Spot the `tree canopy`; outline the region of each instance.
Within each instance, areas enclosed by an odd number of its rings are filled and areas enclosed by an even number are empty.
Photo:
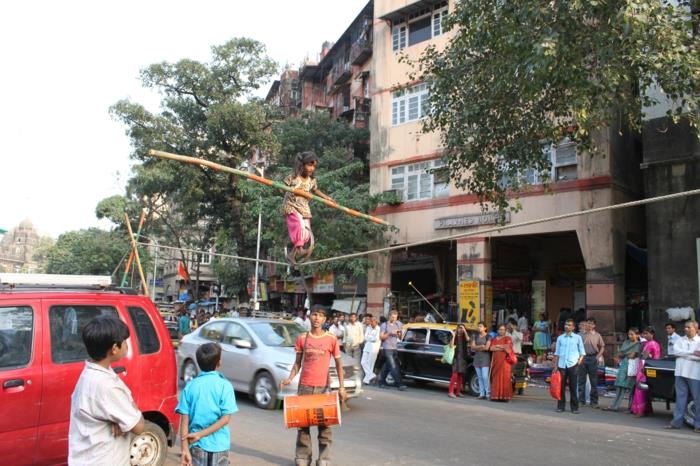
[[[71,231],[60,235],[55,243],[44,253],[46,258],[46,273],[64,274],[111,275],[125,254],[129,252],[130,246],[125,236],[119,231],[107,231],[96,228],[85,229],[87,230]],[[148,257],[144,254],[142,260],[146,266]]]
[[[345,122],[332,121],[326,112],[311,113],[283,121],[278,118],[274,110],[250,94],[267,80],[275,70],[275,63],[266,56],[264,45],[251,39],[238,38],[212,48],[212,59],[207,63],[190,60],[150,65],[140,73],[144,86],[157,89],[162,96],[160,112],[156,113],[128,100],[117,102],[111,109],[112,116],[124,123],[133,147],[132,158],[140,162],[134,166],[124,197],[104,199],[97,208],[97,214],[121,224],[120,211],[128,211],[134,224],[144,203],[147,210],[146,235],[156,236],[162,244],[203,250],[215,245],[217,252],[255,258],[258,213],[262,213],[261,257],[271,256],[283,260],[283,250],[288,240],[281,207],[282,195],[256,183],[200,167],[147,157],[147,150],[155,149],[203,158],[220,164],[237,167],[257,154],[265,160],[265,177],[281,180],[290,174],[294,155],[303,150],[314,149],[320,157],[318,176],[320,188],[342,204],[366,211],[372,206],[369,194],[366,152],[367,131],[354,128]],[[317,255],[330,255],[366,247],[367,240],[381,234],[382,229],[325,207],[314,206],[313,227],[317,237]],[[244,291],[253,263],[215,258],[213,265],[219,280],[230,290]],[[336,266],[353,273],[365,273],[367,261],[355,260]],[[196,271],[188,270],[190,277],[195,278]]]
[[[508,191],[523,188],[525,172],[535,170],[546,180],[551,168],[549,159],[543,156],[543,145],[556,144],[566,137],[578,144],[578,149],[596,155],[591,134],[612,124],[635,131],[641,130],[644,110],[659,101],[649,89],[658,89],[662,97],[673,103],[667,114],[674,122],[685,116],[697,132],[699,119],[700,46],[697,37],[697,11],[698,1],[641,0],[497,1],[461,0],[446,20],[446,27],[455,29],[454,36],[443,51],[431,45],[415,64],[416,76],[430,83],[430,116],[423,128],[427,131],[440,130],[451,179],[460,187],[478,195],[485,204],[493,203],[502,213],[509,208]]]

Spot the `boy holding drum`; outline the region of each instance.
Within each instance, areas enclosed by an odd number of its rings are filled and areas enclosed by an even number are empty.
[[[322,327],[326,319],[325,311],[321,305],[314,305],[310,311],[311,331],[298,336],[295,346],[296,350],[296,359],[288,378],[281,382],[280,389],[289,384],[301,369],[298,391],[298,395],[308,395],[325,393],[329,392],[329,363],[330,357],[334,358],[339,381],[339,394],[343,402],[347,397],[344,387],[344,378],[339,346],[336,336],[326,331]],[[312,448],[310,432],[310,426],[298,430],[295,459],[295,466],[310,466],[312,461]],[[316,464],[321,466],[330,464],[330,447],[332,443],[332,432],[330,426],[318,426],[319,457]]]

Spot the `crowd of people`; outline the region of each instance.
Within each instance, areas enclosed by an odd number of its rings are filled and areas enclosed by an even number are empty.
[[[88,323],[81,334],[90,359],[77,382],[71,401],[69,444],[69,464],[86,464],[98,458],[127,465],[129,446],[126,433],[140,434],[144,429],[144,419],[125,384],[111,369],[111,365],[128,353],[129,328],[120,320],[109,316],[100,316]],[[383,322],[369,314],[360,320],[356,314],[350,314],[348,320],[334,314],[327,324],[325,309],[315,305],[309,313],[300,313],[297,322],[308,330],[299,335],[295,343],[297,357],[288,377],[279,384],[284,388],[300,373],[299,395],[328,392],[329,359],[334,358],[340,384],[339,397],[346,399],[341,351],[356,359],[365,370],[365,383],[375,382],[379,387],[389,387],[388,376],[392,377],[392,385],[403,391],[397,349],[403,327],[394,308]],[[198,348],[196,356],[201,373],[182,390],[176,410],[181,416],[182,465],[227,464],[230,445],[229,420],[238,409],[232,386],[218,371],[221,363],[221,347],[216,343],[207,343]],[[471,352],[479,383],[479,398],[505,402],[512,398],[511,368],[525,329],[514,316],[498,327],[495,335],[490,334],[484,322],[479,322],[477,332],[472,336],[463,324],[457,325],[450,344],[455,348],[448,394],[451,398],[459,398]],[[598,408],[597,369],[605,355],[605,342],[597,331],[595,318],[584,319],[577,325],[573,317],[563,321],[563,332],[555,339],[552,366],[560,375],[560,398],[557,402],[556,412],[565,412],[567,387],[571,412],[577,414],[585,398],[585,387],[590,383],[590,406]],[[627,411],[640,417],[652,413],[651,400],[638,384],[645,382],[644,365],[648,360],[661,358],[663,353],[652,326],[641,331],[631,326],[615,357],[618,368],[615,384],[617,395],[607,411],[619,411],[624,398],[629,397]],[[684,336],[678,336],[674,322],[666,325],[668,340],[666,354],[676,357],[675,372],[676,406],[668,429],[680,429],[689,399],[700,400],[700,338],[697,321],[684,322]],[[298,430],[295,454],[295,464],[307,465],[311,463],[312,445],[309,426]],[[330,426],[320,425],[318,436],[319,465],[329,463],[332,434]],[[377,376],[374,364],[381,348],[384,360]],[[695,409],[694,432],[700,433],[700,409]]]

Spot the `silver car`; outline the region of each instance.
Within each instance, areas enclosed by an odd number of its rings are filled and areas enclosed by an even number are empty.
[[[198,346],[208,342],[218,342],[222,348],[221,373],[230,380],[235,390],[248,393],[260,408],[273,409],[277,406],[277,402],[286,396],[296,394],[299,379],[299,375],[282,391],[278,390],[280,382],[288,377],[296,356],[294,346],[297,336],[306,331],[295,323],[281,320],[250,318],[221,318],[209,322],[182,338],[177,353],[180,378],[187,382],[195,377],[199,371],[195,356]],[[342,353],[344,384],[348,397],[357,397],[362,391],[362,373],[358,362]],[[334,361],[331,357],[330,366],[331,388],[337,390],[339,385]]]

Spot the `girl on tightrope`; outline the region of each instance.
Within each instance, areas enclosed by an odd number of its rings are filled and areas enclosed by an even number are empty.
[[[284,197],[283,208],[287,224],[290,239],[294,248],[288,253],[287,258],[291,264],[295,264],[297,255],[310,255],[310,250],[305,250],[304,245],[313,239],[311,228],[311,213],[308,199],[290,192],[286,192]],[[285,179],[284,183],[288,186],[308,192],[325,199],[334,202],[331,198],[320,191],[317,187],[317,183],[314,174],[318,161],[316,154],[311,150],[297,155],[294,164],[294,173]]]

